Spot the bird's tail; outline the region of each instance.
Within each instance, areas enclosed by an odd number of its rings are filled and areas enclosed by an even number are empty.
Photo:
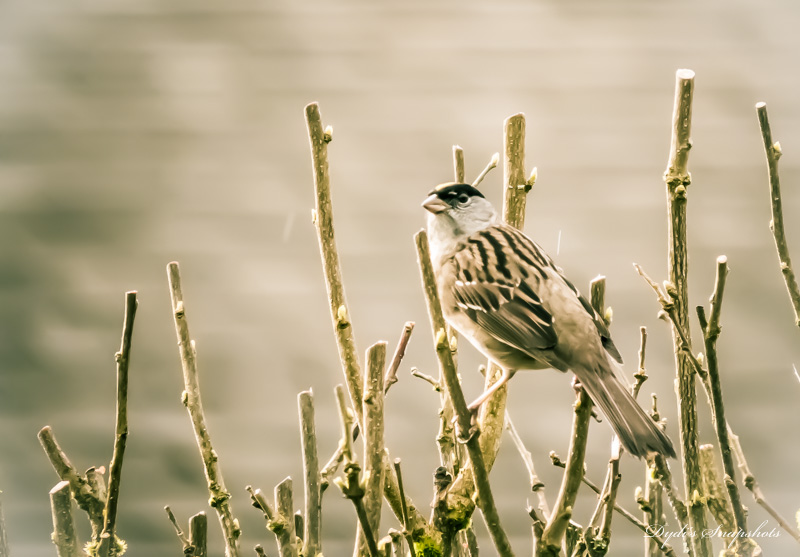
[[[573,371],[592,399],[595,404],[599,406],[618,436],[623,447],[634,456],[644,457],[649,453],[656,452],[672,458],[677,457],[671,440],[644,411],[635,400],[629,391],[619,380],[611,367],[611,362],[605,361],[592,368],[578,368]]]

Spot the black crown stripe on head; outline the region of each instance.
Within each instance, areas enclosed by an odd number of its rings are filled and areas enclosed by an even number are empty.
[[[451,182],[446,182],[435,187],[431,194],[436,194],[439,198],[444,199],[452,198],[464,193],[470,196],[477,196],[483,198],[484,196],[478,189],[468,184]]]

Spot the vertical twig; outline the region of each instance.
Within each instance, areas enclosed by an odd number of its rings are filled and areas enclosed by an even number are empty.
[[[299,553],[297,545],[297,538],[295,528],[293,501],[293,486],[291,477],[287,477],[274,488],[274,496],[277,515],[282,518],[283,525],[286,530],[285,537],[288,542],[285,546],[282,552],[282,557],[297,557]]]
[[[553,511],[544,528],[542,534],[537,541],[535,552],[536,557],[556,557],[559,553],[572,513],[578,490],[584,476],[585,454],[590,420],[592,412],[592,401],[583,388],[577,388],[571,436],[566,467]],[[591,304],[602,315],[605,305],[605,278],[601,276],[593,280],[591,286]]]
[[[454,181],[457,183],[464,183],[465,177],[465,164],[464,153],[463,148],[455,144],[453,148],[454,176]]]
[[[453,403],[457,427],[457,434],[460,441],[466,443],[474,476],[478,499],[478,504],[484,516],[491,537],[500,556],[505,557],[513,557],[513,552],[506,534],[501,525],[499,516],[492,493],[488,477],[488,473],[479,441],[479,431],[472,426],[472,415],[467,406],[457,375],[445,329],[441,328],[437,334],[436,349],[443,371],[443,378],[447,385],[447,391]],[[417,235],[427,248],[427,235],[422,231]]]
[[[350,397],[357,412],[357,420],[361,420],[362,376],[352,328],[346,303],[334,233],[327,145],[332,139],[332,127],[323,128],[319,107],[317,103],[311,103],[304,108],[310,143],[316,202],[313,219],[317,232],[334,330],[341,363]],[[401,505],[399,498],[396,480],[387,461],[385,472],[384,494],[395,515],[399,517]],[[420,530],[426,537],[434,536],[421,513],[411,502],[407,501],[409,516],[415,531]]]
[[[207,557],[207,534],[208,524],[205,512],[200,512],[190,517],[190,541],[194,551],[192,557]]]
[[[56,546],[58,557],[81,557],[83,554],[80,549],[72,513],[72,501],[68,481],[60,481],[50,492],[50,498],[54,529],[51,539]],[[0,545],[0,557],[9,557],[4,535]]]
[[[728,270],[726,256],[720,256],[717,260],[716,278],[714,290],[710,300],[710,311],[708,321],[706,321],[703,306],[698,306],[697,311],[703,335],[708,371],[708,381],[711,392],[713,419],[720,448],[725,476],[725,482],[732,507],[736,527],[746,533],[747,527],[745,511],[741,501],[738,485],[736,481],[736,470],[732,456],[724,407],[720,375],[717,356],[716,343],[721,331],[720,324],[721,309]]]
[[[205,420],[199,386],[195,343],[191,338],[186,317],[179,266],[177,262],[171,262],[167,267],[173,315],[177,334],[185,387],[183,394],[183,402],[189,414],[203,463],[208,489],[211,496],[210,503],[218,515],[226,546],[225,557],[238,557],[239,552],[238,538],[241,532],[233,514],[230,503],[231,495],[226,489],[218,461],[218,457],[213,448]]]
[[[313,218],[318,237],[332,319],[341,363],[350,397],[358,415],[359,423],[361,415],[362,384],[363,380],[352,325],[349,317],[334,231],[327,146],[332,139],[332,128],[324,131],[318,104],[313,102],[305,107],[305,115],[309,136],[314,176],[315,199],[316,203]]]
[[[760,102],[755,105],[763,139],[768,166],[772,218],[770,224],[770,228],[773,234],[779,258],[780,266],[793,308],[795,317],[795,324],[800,327],[800,288],[793,270],[784,228],[780,182],[778,170],[778,161],[782,153],[779,141],[773,142],[768,116],[766,103]]]
[[[396,475],[401,496],[402,508],[402,521],[403,529],[402,533],[406,538],[408,544],[410,556],[412,557],[416,557],[415,549],[411,533],[409,529],[409,524],[408,512],[405,503],[404,488],[401,469],[401,460],[396,458],[393,464]]]
[[[292,513],[291,496],[291,482],[289,488],[288,514],[283,513],[279,508],[273,508],[267,500],[260,489],[253,490],[252,486],[246,487],[254,506],[262,512],[266,521],[267,528],[275,535],[281,557],[297,557],[298,553],[294,528],[294,518]],[[281,505],[285,508],[287,504],[286,500],[280,501],[281,497],[286,497],[284,484],[292,478],[287,478],[275,488],[276,507]]]
[[[112,556],[117,554],[115,530],[123,460],[128,434],[127,403],[128,399],[128,375],[133,328],[135,315],[138,304],[136,291],[126,292],[123,328],[120,351],[115,354],[117,369],[117,400],[116,413],[115,440],[111,462],[109,468],[109,480],[104,513],[104,527],[101,536],[98,554],[102,556]]]
[[[321,547],[321,483],[315,426],[313,392],[309,390],[299,393],[298,402],[301,425],[301,443],[303,459],[305,504],[304,555],[308,557],[315,557],[322,552]]]
[[[0,557],[10,557],[10,553],[8,543],[7,530],[6,532],[2,500],[2,491],[0,491]]]
[[[343,388],[340,384],[335,389],[342,429],[342,437],[340,441],[342,448],[344,470],[343,468],[344,478],[337,477],[334,481],[345,497],[353,503],[370,557],[379,557],[377,542],[364,503],[365,488],[361,478],[361,468],[353,451],[352,443],[353,415],[347,405]]]
[[[705,509],[700,496],[702,484],[698,461],[698,433],[694,371],[686,352],[682,349],[676,328],[681,328],[689,334],[688,309],[688,263],[686,234],[687,226],[686,212],[687,190],[691,180],[687,167],[691,141],[691,120],[694,71],[683,69],[676,72],[676,88],[669,159],[664,178],[667,187],[669,238],[668,266],[670,283],[674,288],[674,302],[679,326],[673,328],[673,334],[678,382],[678,408],[680,416],[680,435],[682,447],[684,486],[689,508],[689,521],[694,531],[701,532],[707,529]],[[710,557],[712,552],[710,540],[699,535],[691,539],[698,557]],[[691,345],[687,337],[687,348],[691,351]]]
[[[384,392],[383,377],[386,360],[386,350],[387,346],[385,342],[378,342],[369,348],[366,355],[367,369],[364,385],[363,413],[365,430],[364,441],[365,468],[364,495],[363,504],[373,533],[380,532],[380,521],[382,501],[384,458],[385,453],[384,432]],[[359,534],[359,542],[357,546],[363,550],[365,541]]]

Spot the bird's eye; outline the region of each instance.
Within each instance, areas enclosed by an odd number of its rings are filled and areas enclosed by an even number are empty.
[[[458,195],[457,199],[460,204],[465,204],[469,201],[469,197],[466,193],[462,193]]]

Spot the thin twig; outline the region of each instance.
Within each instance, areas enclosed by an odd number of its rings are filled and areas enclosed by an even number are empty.
[[[346,303],[338,254],[335,242],[331,199],[329,166],[327,155],[327,145],[332,139],[332,127],[323,128],[318,103],[311,103],[304,108],[310,144],[316,203],[313,218],[316,227],[333,325],[342,368],[350,396],[357,413],[357,422],[361,420],[362,383],[363,379],[353,332]],[[401,504],[399,498],[396,479],[387,461],[385,471],[384,495],[395,515],[399,517]],[[420,530],[427,537],[435,536],[423,516],[413,503],[407,501],[409,516],[415,531]]]
[[[191,544],[194,548],[194,552],[192,557],[207,557],[207,538],[208,522],[205,512],[200,512],[190,517],[190,540]]]
[[[768,514],[774,518],[781,528],[794,538],[796,541],[800,542],[800,531],[796,528],[779,513],[765,498],[756,479],[750,470],[740,443],[739,437],[729,430],[729,436],[732,450],[736,457],[738,462],[740,471],[742,472],[744,485],[750,490],[757,504],[766,510]]]
[[[489,162],[471,184],[472,186],[477,188],[486,176],[492,169],[496,168],[499,162],[500,157],[499,153],[495,153],[492,157]]]
[[[304,485],[305,503],[304,556],[309,557],[315,557],[321,553],[321,476],[320,472],[315,428],[313,391],[302,391],[298,396],[298,403],[301,425],[301,442],[304,472]]]
[[[757,114],[764,143],[768,166],[772,218],[770,224],[770,228],[773,234],[780,263],[780,269],[785,281],[794,312],[796,325],[800,327],[800,288],[793,270],[784,229],[782,202],[778,169],[778,160],[782,154],[780,142],[773,142],[767,111],[766,103],[760,101],[756,106]]]
[[[411,557],[416,557],[416,554],[411,532],[409,531],[408,524],[408,512],[405,503],[404,488],[401,467],[401,460],[396,458],[393,464],[396,475],[401,496],[402,506],[402,521],[403,529],[402,534],[406,538],[409,551]]]
[[[483,514],[491,537],[499,554],[503,557],[513,557],[513,551],[507,536],[501,525],[499,516],[492,493],[488,477],[488,473],[479,441],[479,431],[472,426],[472,414],[468,408],[459,382],[446,333],[443,327],[438,333],[436,340],[436,351],[443,369],[443,378],[446,382],[448,394],[452,400],[455,413],[457,428],[457,436],[461,442],[466,443],[474,475],[479,505]],[[427,236],[421,231],[422,240],[427,245]]]
[[[313,216],[318,238],[334,330],[341,363],[351,400],[358,414],[359,422],[361,414],[360,402],[362,398],[361,388],[363,381],[353,330],[346,301],[334,231],[329,168],[327,154],[327,145],[331,140],[331,135],[324,132],[318,103],[311,103],[305,107],[305,115],[308,131],[311,151],[316,205]]]
[[[75,527],[72,511],[72,500],[68,481],[60,481],[50,492],[50,498],[54,529],[52,536],[52,540],[56,547],[58,557],[83,557],[84,555],[80,548]],[[4,528],[0,540],[0,557],[9,557],[9,553]]]
[[[384,393],[388,393],[389,388],[398,381],[397,372],[403,357],[411,335],[413,331],[415,323],[410,321],[405,323],[404,328],[390,364],[386,372],[384,380]]]
[[[50,426],[46,426],[40,430],[38,437],[43,448],[60,479],[69,482],[72,495],[79,507],[87,513],[92,527],[92,539],[97,541],[103,526],[103,519],[102,515],[105,504],[105,500],[98,497],[86,477],[79,474],[57,442]]]
[[[364,503],[365,490],[361,478],[361,467],[357,461],[352,448],[352,440],[353,416],[345,400],[344,389],[340,384],[335,389],[342,429],[342,437],[339,443],[343,448],[344,477],[337,477],[334,481],[345,497],[353,503],[369,555],[373,557],[379,557],[377,542]]]
[[[109,480],[104,513],[104,526],[97,555],[110,557],[119,553],[114,546],[117,544],[115,530],[123,460],[128,434],[127,404],[128,400],[128,375],[133,328],[135,315],[138,304],[136,291],[131,291],[126,293],[122,336],[120,349],[115,356],[117,367],[117,397],[115,439],[112,458],[109,468]]]
[[[464,183],[465,177],[465,166],[464,153],[463,148],[455,144],[453,148],[454,176],[454,181],[457,183]]]
[[[365,467],[364,472],[364,491],[363,504],[372,532],[376,533],[380,531],[380,522],[382,502],[384,459],[385,452],[384,429],[384,392],[383,377],[386,361],[386,342],[381,341],[370,347],[367,351],[366,359],[367,363],[367,372],[364,382],[363,416],[365,429],[364,442]],[[365,540],[359,534],[358,548],[363,550]]]
[[[635,400],[636,399],[643,384],[648,378],[645,365],[646,350],[647,334],[647,330],[645,326],[640,326],[640,347],[638,353],[638,369],[634,376],[636,381],[632,389],[632,394]]]
[[[275,508],[270,504],[260,489],[253,490],[252,486],[247,486],[246,489],[250,495],[253,506],[262,512],[266,521],[266,526],[275,536],[281,557],[297,557],[298,554],[294,529],[294,521],[291,504],[291,478],[287,478],[275,488]],[[286,508],[287,504],[286,497],[286,483],[288,479],[288,511]]]
[[[217,513],[223,533],[226,547],[225,551],[226,557],[238,557],[239,552],[238,538],[241,534],[237,521],[234,517],[230,503],[230,493],[226,490],[217,455],[213,448],[206,424],[199,386],[195,343],[190,336],[183,297],[180,270],[177,262],[171,262],[167,268],[170,288],[172,307],[184,379],[183,403],[189,413],[196,440],[201,455],[210,496],[210,503]]]
[[[629,511],[622,507],[616,502],[613,509],[644,533],[662,546],[662,550],[668,557],[676,557],[674,550],[669,544],[646,524],[637,518]],[[597,495],[601,495],[602,491],[599,486],[584,476],[581,481],[585,485]],[[553,465],[565,469],[566,463],[553,453],[551,453],[551,460]],[[529,507],[528,512],[532,510]]]
[[[722,394],[722,388],[717,356],[716,343],[721,330],[720,325],[721,308],[728,269],[726,256],[720,256],[717,261],[715,286],[710,301],[710,311],[707,323],[703,306],[696,307],[703,334],[706,360],[708,368],[708,382],[711,390],[713,419],[722,457],[723,468],[726,476],[725,483],[732,508],[737,529],[747,532],[747,524],[745,510],[742,503],[736,478],[736,471],[731,450]]]
[[[572,513],[578,490],[584,475],[586,445],[588,438],[589,423],[592,415],[592,400],[582,387],[576,387],[576,397],[567,463],[555,505],[536,547],[536,556],[541,557],[557,556],[561,549],[562,544]],[[605,277],[599,277],[591,282],[592,306],[601,314],[604,307]]]
[[[675,315],[677,323],[673,328],[673,335],[678,383],[678,409],[680,417],[680,436],[682,447],[684,487],[689,504],[690,524],[696,533],[707,530],[706,514],[701,499],[693,494],[700,493],[702,482],[698,462],[698,436],[695,381],[692,367],[687,354],[691,352],[691,345],[688,335],[689,330],[688,311],[688,284],[687,221],[686,217],[687,191],[691,178],[687,168],[689,152],[691,148],[691,120],[694,71],[682,69],[677,71],[670,152],[664,178],[667,188],[669,239],[668,262],[670,283],[674,288]],[[697,536],[691,539],[698,557],[710,557],[712,553],[710,539]],[[686,338],[680,338],[676,330],[686,330]]]
[[[539,501],[539,509],[542,513],[545,520],[549,519],[550,515],[550,509],[545,494],[545,486],[536,473],[532,458],[532,454],[528,451],[516,429],[510,415],[506,411],[506,427],[511,437],[513,442],[519,453],[528,472],[531,489],[536,494]]]
[[[189,556],[194,556],[194,547],[190,539],[183,531],[170,507],[168,505],[163,508],[175,530],[176,534],[182,545],[184,555]]]

